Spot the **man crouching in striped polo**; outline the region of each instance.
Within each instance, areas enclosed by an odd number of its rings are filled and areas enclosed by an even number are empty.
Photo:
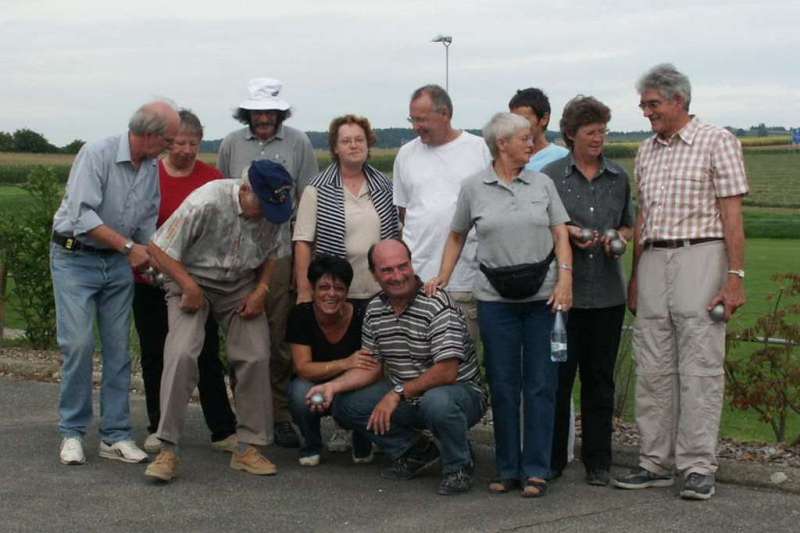
[[[487,404],[474,345],[467,331],[464,316],[444,291],[437,291],[431,298],[425,295],[423,285],[414,272],[408,247],[400,240],[385,240],[371,247],[368,256],[369,267],[382,291],[369,302],[365,313],[362,335],[362,348],[384,364],[385,376],[380,365],[373,370],[352,369],[333,380],[313,387],[308,393],[307,400],[314,409],[311,399],[317,393],[324,395],[324,403],[317,408],[324,410],[331,406],[334,418],[344,427],[360,432],[383,449],[393,464],[382,472],[382,477],[397,480],[409,480],[441,459],[443,476],[437,492],[443,495],[462,493],[471,490],[474,464],[467,433],[470,427],[481,419]],[[425,429],[430,430],[438,441],[438,446],[420,432]]]

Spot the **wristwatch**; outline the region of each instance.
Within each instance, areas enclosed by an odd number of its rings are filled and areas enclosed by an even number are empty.
[[[745,279],[745,271],[743,270],[729,270],[728,269],[727,274],[735,275],[741,279]]]
[[[405,388],[403,384],[398,384],[393,387],[393,392],[394,392],[400,396],[401,400],[405,400]]]
[[[130,241],[126,242],[123,249],[122,253],[127,256],[131,253],[134,247],[134,243],[131,239]]]

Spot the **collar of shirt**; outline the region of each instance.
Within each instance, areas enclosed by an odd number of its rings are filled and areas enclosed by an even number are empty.
[[[492,163],[491,168],[491,174],[489,174],[483,179],[483,183],[488,184],[496,184],[508,187],[508,184],[507,184],[499,178]],[[531,184],[530,178],[526,175],[527,173],[524,167],[519,174],[512,179],[512,183],[515,181],[519,181],[527,185]]]
[[[245,131],[245,139],[259,141],[267,143],[271,142],[274,140],[282,140],[284,137],[284,126],[285,125],[281,124],[278,129],[275,135],[265,141],[262,141],[255,136],[249,126]]]
[[[609,178],[616,179],[619,174],[619,170],[609,165],[608,160],[604,155],[601,155],[601,165],[598,173],[596,179],[600,178],[607,173]],[[578,167],[576,162],[572,153],[570,153],[568,163],[564,169],[564,177],[568,178],[573,175],[585,177]]]
[[[691,146],[693,143],[699,129],[700,121],[694,115],[690,115],[690,121],[680,130],[674,134],[668,139],[663,139],[656,135],[654,137],[654,141],[664,146],[668,146],[672,144],[673,140],[677,138],[681,140],[686,144]]]
[[[237,214],[239,217],[243,217],[243,210],[239,198],[239,192],[242,184],[237,184],[231,188],[231,192],[235,206],[236,206]]]
[[[120,140],[117,151],[116,159],[115,163],[131,162],[130,137],[129,138],[130,133],[126,132],[120,136]]]

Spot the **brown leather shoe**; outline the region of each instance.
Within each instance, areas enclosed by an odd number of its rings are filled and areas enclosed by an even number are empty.
[[[169,482],[176,476],[179,460],[174,451],[168,450],[163,450],[158,455],[153,462],[150,463],[146,469],[145,474],[148,477],[158,481]]]
[[[230,467],[236,470],[244,471],[256,475],[275,475],[277,472],[277,467],[260,453],[252,446],[248,446],[246,450],[242,453],[235,451],[232,455],[230,463]]]

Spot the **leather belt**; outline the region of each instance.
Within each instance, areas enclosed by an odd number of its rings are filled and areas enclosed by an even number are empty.
[[[54,232],[52,235],[52,242],[70,251],[80,251],[102,255],[110,255],[118,252],[112,249],[102,249],[93,247],[83,243],[71,236],[62,235]]]
[[[660,248],[667,248],[672,249],[704,243],[724,240],[721,238],[696,238],[694,239],[662,240],[652,241],[647,244],[647,247]]]

